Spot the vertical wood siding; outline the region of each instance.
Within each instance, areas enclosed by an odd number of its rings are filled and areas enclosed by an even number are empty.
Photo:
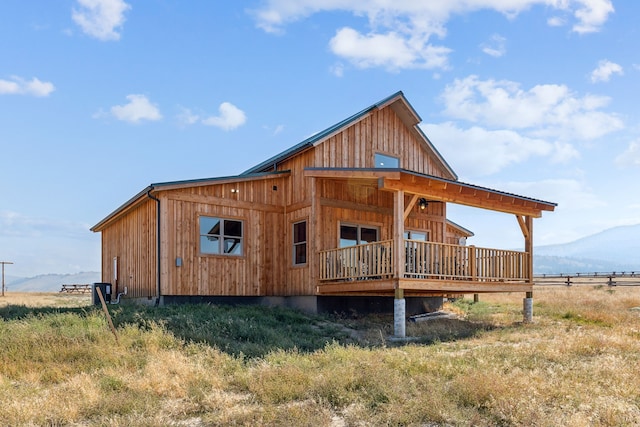
[[[163,226],[166,231],[162,246],[162,293],[168,295],[227,295],[250,296],[273,295],[284,286],[286,264],[281,263],[285,253],[283,236],[284,206],[287,188],[286,183],[282,178],[195,187],[164,192],[161,197],[163,209],[167,216]],[[199,246],[200,235],[199,216],[209,216],[243,221],[243,254],[239,256],[201,254]],[[180,257],[182,265],[178,267],[176,261]]]
[[[114,257],[118,258],[117,287],[114,292],[123,292],[126,285],[129,297],[152,297],[156,295],[157,260],[156,255],[157,243],[156,202],[150,199],[129,212],[102,231],[102,281],[114,284]]]

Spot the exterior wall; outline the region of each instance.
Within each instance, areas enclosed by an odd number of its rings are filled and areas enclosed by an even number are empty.
[[[300,154],[277,165],[278,170],[291,170],[292,187],[296,189],[291,203],[300,203],[311,200],[310,178],[304,178],[304,168],[311,167],[342,168],[375,168],[374,155],[380,153],[400,157],[400,168],[441,177],[447,177],[446,173],[439,167],[439,163],[430,157],[423,143],[411,129],[407,127],[391,108],[387,107],[376,111],[337,134],[324,141],[314,148]]]
[[[115,286],[114,292],[123,292],[126,285],[127,289],[127,297],[137,298],[152,297],[156,295],[157,259],[156,255],[157,243],[157,227],[156,204],[154,200],[148,199],[122,216],[102,231],[102,280]],[[113,259],[117,257],[117,264]],[[117,267],[118,272],[113,271]]]
[[[449,244],[453,244],[457,245],[460,244],[460,239],[469,237],[468,234],[464,233],[460,230],[459,229],[454,227],[449,224],[447,224],[447,233],[445,241],[445,243]]]
[[[279,295],[284,289],[286,266],[282,261],[285,256],[283,232],[285,220],[283,202],[286,196],[286,182],[281,178],[197,187],[162,192],[160,196],[162,209],[162,260],[161,283],[163,295],[224,295],[247,296]],[[243,255],[239,256],[201,254],[200,249],[199,216],[210,216],[243,221]]]
[[[439,176],[444,176],[442,171],[437,167],[435,161],[429,156],[422,142],[418,140],[415,132],[408,128],[392,108],[388,107],[381,110],[375,110],[369,115],[338,134],[329,138],[317,147],[314,154],[314,166],[320,167],[371,168],[375,166],[374,161],[375,152],[399,157],[401,168],[421,173]]]
[[[340,223],[345,223],[376,226],[380,228],[380,240],[389,240],[393,238],[393,199],[391,193],[363,187],[351,188],[350,184],[343,182],[328,180],[322,184],[323,192],[321,202],[321,213],[320,226],[322,230],[320,248],[322,250],[333,249],[339,247],[339,231]],[[405,230],[428,231],[430,241],[444,242],[444,203],[430,203],[424,211],[420,210],[416,204],[405,222]],[[408,203],[408,197],[404,203]]]

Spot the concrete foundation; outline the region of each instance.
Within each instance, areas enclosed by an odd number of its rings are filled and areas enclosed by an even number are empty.
[[[405,308],[406,306],[404,298],[394,298],[394,336],[400,338],[404,338],[406,335],[406,312]]]
[[[257,297],[215,296],[177,296],[165,295],[160,298],[160,305],[171,304],[197,304],[252,305],[275,306],[292,308],[311,313],[334,313],[348,315],[362,315],[374,313],[385,314],[395,314],[395,298],[391,296],[387,297],[343,296],[302,296],[280,297],[269,296]],[[410,297],[405,299],[405,317],[420,314],[437,311],[442,308],[444,300],[442,297]]]

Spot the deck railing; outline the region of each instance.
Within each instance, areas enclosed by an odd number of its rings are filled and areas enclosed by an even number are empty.
[[[384,241],[324,251],[320,251],[320,280],[362,280],[376,278],[387,278],[393,276],[392,263],[392,254],[393,240]]]
[[[512,281],[523,282],[530,281],[528,275],[530,258],[526,252],[464,246],[404,239],[405,278],[442,280],[499,281]],[[340,280],[361,280],[391,278],[393,274],[393,240],[384,241],[324,251],[320,251],[320,281]]]

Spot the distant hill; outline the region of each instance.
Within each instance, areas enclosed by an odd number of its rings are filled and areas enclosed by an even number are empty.
[[[640,271],[640,224],[628,226],[621,226],[605,230],[599,233],[579,239],[575,241],[563,244],[540,246],[534,248],[534,274],[554,273],[572,274],[578,272],[587,272]]]
[[[62,284],[89,284],[102,281],[100,272],[82,272],[73,274],[48,274],[27,278],[9,277],[5,277],[6,292],[55,292],[60,291]]]

